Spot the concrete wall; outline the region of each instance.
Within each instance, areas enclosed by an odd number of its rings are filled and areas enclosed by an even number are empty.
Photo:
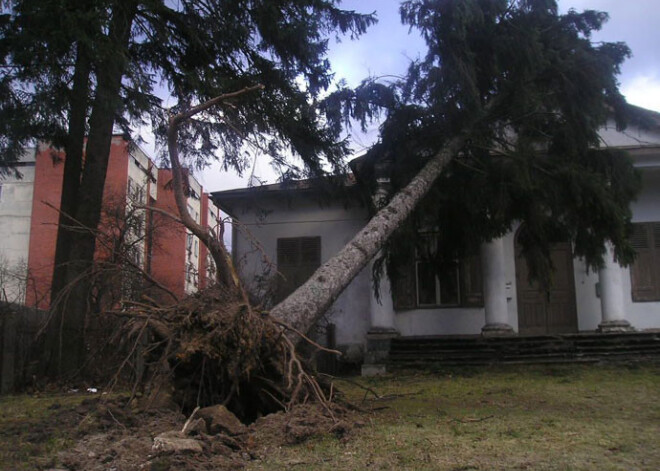
[[[190,247],[186,246],[186,276],[184,280],[184,291],[188,294],[195,292],[199,289],[200,283],[200,277],[199,277],[201,265],[200,241],[197,237],[192,235],[190,231],[186,230],[187,237],[192,237],[192,242]],[[193,178],[189,176],[190,195],[187,199],[188,210],[193,218],[198,224],[202,223],[203,216],[202,211],[202,201],[203,193],[201,185]]]
[[[136,261],[142,269],[146,269],[148,255],[147,238],[148,222],[152,215],[145,209],[140,209],[139,206],[145,206],[157,199],[158,194],[157,187],[157,173],[154,169],[154,164],[140,148],[135,146],[127,147],[128,154],[127,161],[127,197],[124,198],[127,209],[135,219],[140,218],[144,223],[139,231],[132,231],[127,235],[135,248],[140,251],[140,258]]]
[[[215,283],[216,279],[216,271],[215,264],[208,250],[205,245],[200,244],[199,253],[199,288],[203,289]],[[213,201],[209,197],[209,193],[203,193],[201,200],[201,224],[209,228],[216,237],[219,237],[218,219],[219,215],[219,210]]]
[[[263,280],[264,275],[272,284],[276,275],[277,238],[306,237],[321,236],[321,264],[337,253],[367,223],[367,210],[358,203],[352,203],[348,208],[341,202],[320,203],[315,197],[307,195],[292,198],[270,195],[244,200],[234,208],[233,215],[238,222],[234,229],[233,244],[233,255],[244,281],[252,292],[261,292],[264,285]],[[364,268],[337,300],[327,314],[328,321],[336,325],[336,343],[351,355],[359,355],[370,324],[369,316],[371,283],[369,268]]]
[[[28,149],[19,161],[19,165],[16,169],[20,172],[22,178],[18,178],[13,173],[0,178],[0,301],[23,303],[25,298],[30,231],[30,223],[32,212],[35,172],[35,157],[36,149]]]

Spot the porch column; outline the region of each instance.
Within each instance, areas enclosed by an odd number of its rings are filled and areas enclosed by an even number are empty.
[[[364,362],[362,366],[362,376],[371,376],[385,373],[387,369],[385,365],[389,356],[391,340],[400,335],[395,327],[395,313],[392,298],[389,279],[384,272],[379,281],[379,288],[380,300],[376,299],[372,283],[369,287],[370,301],[369,311],[370,319],[370,329],[366,336],[366,348]],[[370,278],[373,284],[373,278],[370,270]],[[370,264],[368,269],[372,270],[372,264]]]
[[[634,330],[625,318],[624,299],[622,280],[623,272],[622,268],[614,259],[614,254],[611,246],[608,242],[603,266],[599,271],[599,277],[601,310],[602,320],[598,327],[597,331],[605,333],[612,332],[625,332]]]
[[[483,285],[486,323],[482,329],[482,335],[488,336],[513,334],[513,329],[508,323],[508,309],[506,295],[506,286],[505,263],[503,240],[501,237],[490,242],[482,244],[481,249],[481,256],[483,275]]]

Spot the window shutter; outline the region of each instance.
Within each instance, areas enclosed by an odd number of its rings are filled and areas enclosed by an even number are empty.
[[[315,271],[320,266],[321,256],[321,237],[303,237],[301,238],[285,238],[277,240],[277,266],[279,274],[277,278],[276,302],[280,302],[306,281]]]
[[[395,310],[401,310],[412,309],[416,307],[416,293],[415,270],[415,261],[413,257],[409,257],[405,262],[400,264],[397,268],[397,275],[391,280],[391,284],[393,303]]]
[[[653,243],[654,235],[660,235],[660,224],[633,224],[634,228],[631,240],[631,244],[638,254],[630,270],[631,274],[632,295],[633,301],[639,302],[656,300],[658,295],[657,262],[655,252],[660,252],[657,248],[660,241],[660,237],[656,238],[655,244]]]
[[[461,264],[461,271],[460,275],[462,284],[461,289],[462,298],[461,305],[468,307],[484,307],[483,286],[483,278],[480,258],[478,255],[464,258]]]

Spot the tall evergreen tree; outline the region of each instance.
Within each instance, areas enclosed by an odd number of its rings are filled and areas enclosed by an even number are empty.
[[[339,9],[339,0],[184,0],[174,3],[161,0],[93,0],[82,3],[70,0],[19,0],[10,3],[0,18],[2,66],[0,80],[0,122],[4,132],[0,152],[3,162],[12,162],[30,139],[42,139],[66,150],[65,177],[52,299],[60,302],[64,286],[74,286],[51,324],[63,330],[52,335],[48,350],[53,372],[75,372],[84,357],[84,318],[89,294],[84,275],[92,268],[96,240],[90,231],[66,230],[65,226],[98,227],[111,140],[114,131],[130,132],[135,125],[150,121],[159,137],[165,139],[167,113],[156,93],[159,85],[176,100],[175,112],[222,94],[258,84],[265,86],[262,92],[207,112],[204,121],[188,121],[179,134],[181,151],[190,163],[199,163],[220,154],[224,167],[242,171],[246,162],[244,143],[246,138],[268,152],[276,166],[289,176],[299,171],[290,162],[289,155],[299,156],[307,172],[321,172],[324,160],[339,171],[348,148],[332,127],[328,127],[317,105],[317,96],[330,85],[332,77],[325,54],[329,35],[346,34],[357,38],[375,18]]]
[[[411,0],[401,3],[402,22],[421,33],[429,49],[424,57],[411,65],[405,79],[388,87],[370,79],[356,90],[340,90],[326,102],[328,114],[350,116],[365,124],[378,112],[386,113],[378,142],[361,162],[358,174],[375,188],[377,163],[380,172],[387,167],[395,196],[340,253],[319,269],[300,289],[271,311],[300,330],[306,331],[368,262],[385,246],[377,267],[388,266],[390,276],[396,280],[401,265],[420,244],[419,230],[437,231],[439,243],[434,267],[446,267],[460,255],[475,250],[480,243],[504,235],[520,222],[525,225],[519,239],[533,276],[547,282],[552,270],[549,247],[557,241],[571,241],[576,255],[593,267],[602,264],[606,241],[612,243],[618,261],[625,264],[632,260],[633,252],[627,238],[630,227],[630,203],[639,188],[639,178],[627,156],[599,148],[598,129],[611,118],[622,128],[629,108],[618,89],[617,73],[629,50],[624,43],[592,43],[589,37],[607,21],[607,13],[593,11],[560,13],[555,0]]]
[[[593,44],[589,37],[609,19],[607,13],[592,11],[559,15],[556,2],[544,0],[483,0],[475,1],[405,1],[401,7],[402,21],[421,32],[429,47],[426,57],[411,65],[407,79],[396,87],[397,102],[384,125],[380,143],[370,152],[372,160],[391,159],[393,187],[400,190],[431,156],[478,114],[485,113],[468,137],[459,157],[448,164],[389,249],[390,272],[396,277],[400,258],[420,243],[419,230],[431,227],[438,231],[437,267],[448,267],[458,256],[477,251],[480,244],[511,231],[516,224],[523,224],[518,240],[530,268],[530,275],[546,284],[551,282],[550,246],[558,242],[572,242],[576,256],[583,257],[590,268],[601,266],[606,242],[612,242],[618,261],[627,265],[635,255],[628,241],[630,226],[630,204],[639,189],[639,179],[629,158],[623,153],[601,148],[598,130],[609,120],[625,128],[628,114],[635,113],[620,94],[616,77],[621,63],[631,53],[624,43]]]

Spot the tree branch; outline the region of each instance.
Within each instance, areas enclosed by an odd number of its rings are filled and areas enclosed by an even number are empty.
[[[188,212],[184,186],[183,170],[179,160],[178,147],[178,126],[191,117],[225,101],[264,88],[262,83],[236,91],[223,94],[188,110],[170,117],[168,132],[168,148],[172,169],[175,200],[182,222],[208,249],[216,265],[219,282],[229,286],[231,282],[237,278],[229,256],[223,242],[214,237],[211,231],[196,222]]]

